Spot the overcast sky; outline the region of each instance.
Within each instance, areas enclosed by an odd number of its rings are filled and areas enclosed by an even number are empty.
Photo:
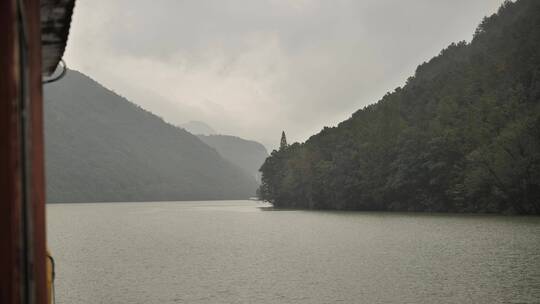
[[[205,121],[220,133],[258,140],[271,149],[279,144],[281,131],[285,130],[290,141],[303,141],[325,126],[332,126],[349,117],[354,111],[378,100],[388,91],[404,84],[405,80],[414,73],[416,66],[437,54],[450,43],[470,39],[476,27],[484,16],[494,13],[503,1],[499,0],[207,0],[78,0],[76,6],[65,59],[69,67],[83,72],[114,91],[176,125],[191,120]]]

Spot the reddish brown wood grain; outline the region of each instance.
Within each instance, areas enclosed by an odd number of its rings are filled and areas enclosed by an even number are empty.
[[[0,157],[0,303],[20,303],[20,295],[21,267],[20,255],[21,243],[20,232],[21,196],[20,145],[18,113],[19,80],[18,57],[19,51],[18,46],[16,20],[16,0],[5,0],[0,2],[0,27],[2,31],[0,38]]]
[[[2,31],[0,38],[0,202],[0,304],[21,303],[23,286],[22,231],[22,163],[22,132],[19,109],[21,88],[20,57],[17,10],[17,0],[2,0],[0,4],[0,27]],[[34,281],[31,298],[35,299],[35,303],[42,304],[47,303],[47,296],[45,266],[45,249],[46,245],[45,226],[45,216],[43,138],[43,111],[41,73],[41,51],[40,6],[39,0],[24,0],[24,15],[26,20],[29,102],[28,136],[25,141],[28,148],[30,194],[29,199],[31,211],[31,242],[28,252],[33,259],[29,277]]]
[[[30,114],[30,131],[27,144],[30,148],[30,163],[31,167],[30,188],[30,199],[32,211],[33,247],[35,288],[36,304],[47,304],[46,271],[46,235],[45,212],[44,154],[43,113],[43,107],[41,65],[42,60],[41,43],[41,35],[40,0],[24,0],[27,25],[28,45],[29,74]]]

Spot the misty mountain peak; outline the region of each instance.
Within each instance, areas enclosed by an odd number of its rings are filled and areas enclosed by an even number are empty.
[[[180,127],[191,133],[195,135],[213,135],[218,133],[212,128],[212,127],[205,123],[200,121],[196,121],[192,120],[193,121],[190,121],[180,125]]]

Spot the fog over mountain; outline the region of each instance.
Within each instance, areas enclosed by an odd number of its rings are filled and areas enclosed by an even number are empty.
[[[118,89],[127,97],[176,125],[192,120],[204,121],[223,133],[257,140],[270,148],[277,148],[282,129],[286,131],[290,141],[303,141],[323,127],[335,125],[356,110],[379,99],[388,91],[403,85],[419,63],[427,60],[452,42],[471,39],[479,20],[497,10],[504,0],[334,0],[271,0],[267,1],[235,0],[213,1],[206,0],[188,1],[163,0],[158,2],[135,0],[93,0],[77,2],[65,59],[69,66],[98,77],[106,86]]]
[[[45,86],[45,121],[47,197],[49,202],[145,201],[213,199],[243,199],[254,195],[257,184],[252,176],[220,155],[215,149],[210,147],[194,135],[182,129],[166,123],[159,117],[143,109],[101,85],[87,76],[70,69],[64,79]]]

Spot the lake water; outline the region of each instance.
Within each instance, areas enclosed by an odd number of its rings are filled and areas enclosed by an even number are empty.
[[[57,264],[56,297],[58,303],[331,303],[540,303],[540,218],[498,216],[306,211],[270,211],[261,209],[262,203],[246,201],[220,202],[66,204],[48,205],[48,242]]]

